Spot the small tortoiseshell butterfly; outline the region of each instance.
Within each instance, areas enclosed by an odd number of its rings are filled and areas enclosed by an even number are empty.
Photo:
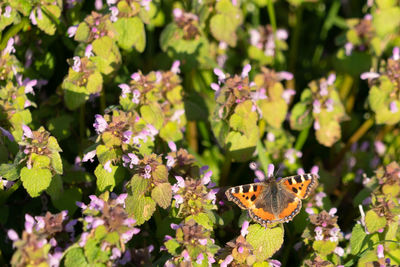
[[[302,202],[301,200],[307,198],[310,194],[318,186],[318,176],[314,174],[310,174],[297,175],[283,178],[278,181],[276,181],[274,177],[270,177],[264,182],[250,184],[233,187],[227,190],[225,194],[229,200],[235,202],[239,207],[248,211],[251,218],[265,227],[269,224],[287,222],[293,219],[299,212],[301,208]]]

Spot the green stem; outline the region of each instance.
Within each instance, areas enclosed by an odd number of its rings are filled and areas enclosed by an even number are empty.
[[[270,20],[270,21],[274,36],[274,39],[275,49],[277,49],[276,30],[277,30],[275,14],[273,3],[273,1],[271,0],[269,0],[268,3],[267,7],[268,13]],[[274,60],[275,62],[275,57]]]
[[[352,87],[354,81],[353,77],[347,74],[345,74],[343,82],[339,90],[340,99],[343,101],[347,98]]]
[[[327,37],[329,31],[335,23],[336,18],[338,13],[340,9],[341,4],[340,0],[335,0],[331,6],[328,12],[328,14],[324,21],[324,23],[321,30],[320,37],[320,41],[315,51],[312,61],[313,65],[318,65],[320,62],[324,47],[324,43]]]
[[[105,88],[104,85],[100,94],[100,106],[101,112],[105,112],[104,111],[106,108],[106,101]]]
[[[290,23],[293,29],[293,34],[290,43],[289,65],[289,71],[295,74],[296,67],[296,63],[298,58],[298,50],[301,33],[302,23],[303,8],[301,4],[296,10],[295,14],[291,18]],[[293,86],[294,90],[295,88],[294,83]]]
[[[298,151],[300,151],[303,147],[306,141],[309,134],[309,129],[310,131],[311,126],[309,126],[301,131],[296,141],[295,148]]]
[[[258,158],[265,173],[267,174],[268,172],[268,166],[271,162],[267,155],[264,147],[261,140],[259,139],[257,143],[256,149],[257,149]]]

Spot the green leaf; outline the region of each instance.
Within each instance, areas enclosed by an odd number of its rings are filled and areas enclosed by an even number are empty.
[[[88,262],[87,262],[82,248],[75,248],[68,251],[65,256],[65,260],[64,263],[65,267],[75,267],[80,266],[84,267],[89,266]]]
[[[376,31],[379,37],[384,38],[389,34],[395,31],[398,27],[400,24],[400,8],[398,7],[394,7],[390,8],[380,9],[379,12],[375,12],[372,19],[373,24]],[[387,22],[390,21],[390,23]]]
[[[337,243],[335,242],[321,240],[317,240],[313,242],[313,248],[317,253],[322,255],[325,256],[331,254],[337,246]]]
[[[49,194],[52,200],[55,199],[59,198],[63,191],[63,183],[62,179],[60,175],[55,175],[52,179],[50,184],[48,188],[46,189],[46,193]]]
[[[145,179],[139,175],[137,174],[135,174],[131,179],[128,185],[128,186],[130,190],[130,194],[135,196],[139,196],[144,194],[147,190],[149,185],[149,179]]]
[[[60,141],[66,139],[70,136],[71,132],[71,125],[74,121],[74,117],[70,115],[62,115],[60,116],[51,118],[48,122],[47,127],[50,132]]]
[[[280,224],[273,228],[266,228],[258,224],[251,224],[248,229],[249,233],[246,237],[246,241],[254,248],[253,252],[256,257],[258,261],[262,261],[266,260],[272,256],[273,256],[276,251],[280,249],[283,243],[284,234],[284,230],[282,224]]]
[[[81,42],[86,42],[86,41],[89,37],[90,31],[89,26],[85,23],[87,22],[83,22],[79,24],[75,35],[74,38],[76,41]]]
[[[281,128],[282,124],[286,117],[288,107],[286,103],[283,99],[278,99],[280,100],[267,101],[269,100],[261,100],[260,103],[259,102],[263,117],[267,122],[270,125],[275,128]]]
[[[228,136],[226,138],[226,146],[228,149],[231,156],[236,160],[242,162],[249,160],[252,156],[255,150],[256,145],[258,140],[258,131],[256,131],[252,132],[250,137],[249,138],[244,135],[240,134],[242,133],[231,131],[233,132],[229,132]]]
[[[339,123],[335,119],[331,113],[326,111],[327,110],[323,110],[317,115],[319,115],[317,120],[320,126],[320,127],[316,132],[316,137],[319,143],[328,147],[330,147],[339,140],[340,140],[341,136],[341,128]]]
[[[57,152],[51,154],[51,164],[54,170],[57,174],[63,174],[63,167],[61,158],[59,153]]]
[[[140,225],[151,218],[156,208],[156,204],[154,200],[149,197],[146,197],[142,195],[129,195],[126,200],[125,202],[127,211],[129,214],[133,214],[133,216],[136,220],[137,221],[137,225]]]
[[[365,221],[366,227],[368,231],[368,232],[373,233],[379,230],[384,228],[386,225],[386,219],[383,215],[382,217],[378,215],[375,211],[371,210],[370,210],[366,212]]]
[[[245,102],[238,104],[236,108],[235,107],[235,112],[230,118],[229,123],[230,127],[236,131],[240,131],[240,132],[244,133],[245,136],[249,138],[250,137],[255,133],[253,132],[258,132],[257,122],[258,118],[258,116],[256,112],[252,111],[252,107],[253,105],[251,101],[245,101]]]
[[[56,30],[56,26],[52,20],[46,13],[47,12],[42,12],[42,19],[41,19],[37,16],[36,21],[37,19],[37,26],[48,35],[54,35],[54,34]],[[57,18],[60,17],[61,11],[61,9],[56,5],[46,5],[45,8],[53,15]],[[35,12],[37,15],[37,10]]]
[[[166,248],[167,248],[168,252],[173,255],[177,255],[177,250],[180,246],[180,245],[175,239],[172,239],[168,240],[168,241],[164,243]]]
[[[36,168],[45,168],[49,167],[50,163],[50,158],[48,156],[44,155],[40,155],[33,153],[31,155],[31,159],[33,163],[33,167]]]
[[[87,86],[86,84],[87,92],[90,94],[94,94],[99,93],[102,91],[103,83],[103,78],[100,72],[99,71],[95,71],[88,77]]]
[[[312,118],[311,110],[309,104],[301,102],[295,104],[291,112],[290,117],[290,124],[291,128],[295,130],[299,130],[299,131],[311,126],[313,121],[313,116]]]
[[[168,182],[168,170],[166,166],[164,165],[158,165],[154,171],[153,173],[152,171],[153,179],[157,182]]]
[[[146,42],[146,38],[144,26],[143,22],[141,21],[139,17],[135,16],[130,18],[120,18],[113,24],[117,32],[116,36],[118,44],[122,49],[129,50],[134,46],[139,52],[143,52],[145,48]]]
[[[64,80],[61,86],[64,90],[64,101],[68,109],[73,110],[74,110],[81,106],[88,98],[88,94],[86,88],[82,86],[82,87],[77,86],[73,83],[69,82],[68,80]]]
[[[377,233],[375,234],[367,234],[364,230],[363,226],[361,224],[357,224],[353,227],[352,234],[350,240],[351,254],[356,255],[363,251],[367,248],[371,248],[373,244],[379,241],[379,237]]]
[[[86,243],[84,247],[84,254],[86,257],[90,265],[92,266],[96,263],[103,262],[107,262],[109,255],[110,252],[106,250],[103,251],[100,247],[100,245],[95,239],[91,238],[89,238]]]
[[[175,142],[183,139],[183,135],[176,121],[169,121],[166,125],[161,128],[160,133],[160,137],[166,141],[171,141]]]
[[[152,199],[161,207],[165,209],[169,207],[171,203],[172,196],[172,192],[171,185],[168,183],[162,183],[160,184],[159,184],[152,190],[151,195]]]
[[[99,164],[95,170],[95,175],[97,179],[97,187],[100,192],[108,191],[112,191],[117,184],[123,180],[124,176],[124,171],[122,167],[118,166],[112,166],[110,164],[111,172],[109,172],[105,170],[103,165]]]
[[[163,113],[161,109],[158,105],[154,104],[152,105],[144,105],[140,108],[140,112],[144,121],[149,124],[153,125],[156,129],[160,129],[163,123]]]
[[[6,164],[4,163],[0,165],[0,176],[10,181],[13,181],[18,179],[20,175],[19,176],[20,168],[19,169],[18,165],[12,164]]]
[[[108,161],[117,159],[117,153],[115,149],[110,149],[110,148],[103,145],[98,145],[96,148],[96,154],[99,161],[103,166]]]
[[[52,202],[55,207],[60,211],[64,210],[68,210],[68,214],[71,216],[78,208],[75,203],[82,200],[82,189],[80,188],[72,187],[74,188],[70,188],[63,190],[64,191],[57,193],[60,195],[56,198],[52,198]]]
[[[41,192],[48,188],[51,182],[52,175],[49,169],[34,168],[28,169],[27,167],[23,167],[21,171],[21,180],[23,184],[24,187],[27,191],[31,197],[35,197],[39,196]]]
[[[184,220],[186,221],[190,221],[188,220],[192,219],[197,223],[202,226],[206,229],[211,230],[213,229],[213,226],[212,221],[211,221],[209,216],[205,213],[200,213],[193,215],[189,216]]]

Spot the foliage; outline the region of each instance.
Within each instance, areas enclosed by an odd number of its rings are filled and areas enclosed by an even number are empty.
[[[400,264],[400,164],[400,0],[354,1],[309,1],[299,0],[277,1],[222,0],[184,1],[137,0],[53,1],[5,0],[0,3],[0,237],[0,265],[9,266],[293,266],[395,266]],[[261,226],[225,198],[227,187],[272,179],[274,165],[280,166],[275,178],[306,172],[319,176],[319,185],[302,204],[303,208],[290,223]],[[273,209],[282,209],[289,199],[277,198],[276,203],[265,203]],[[266,201],[260,193],[255,201]]]

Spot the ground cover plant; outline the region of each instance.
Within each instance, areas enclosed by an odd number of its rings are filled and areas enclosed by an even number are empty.
[[[122,0],[16,0],[2,0],[0,7],[0,266],[353,266],[400,266],[400,126],[400,0],[343,1],[301,0],[274,1],[270,0],[184,0],[180,1]],[[264,211],[257,209],[262,202]],[[239,186],[256,182],[253,186]]]

